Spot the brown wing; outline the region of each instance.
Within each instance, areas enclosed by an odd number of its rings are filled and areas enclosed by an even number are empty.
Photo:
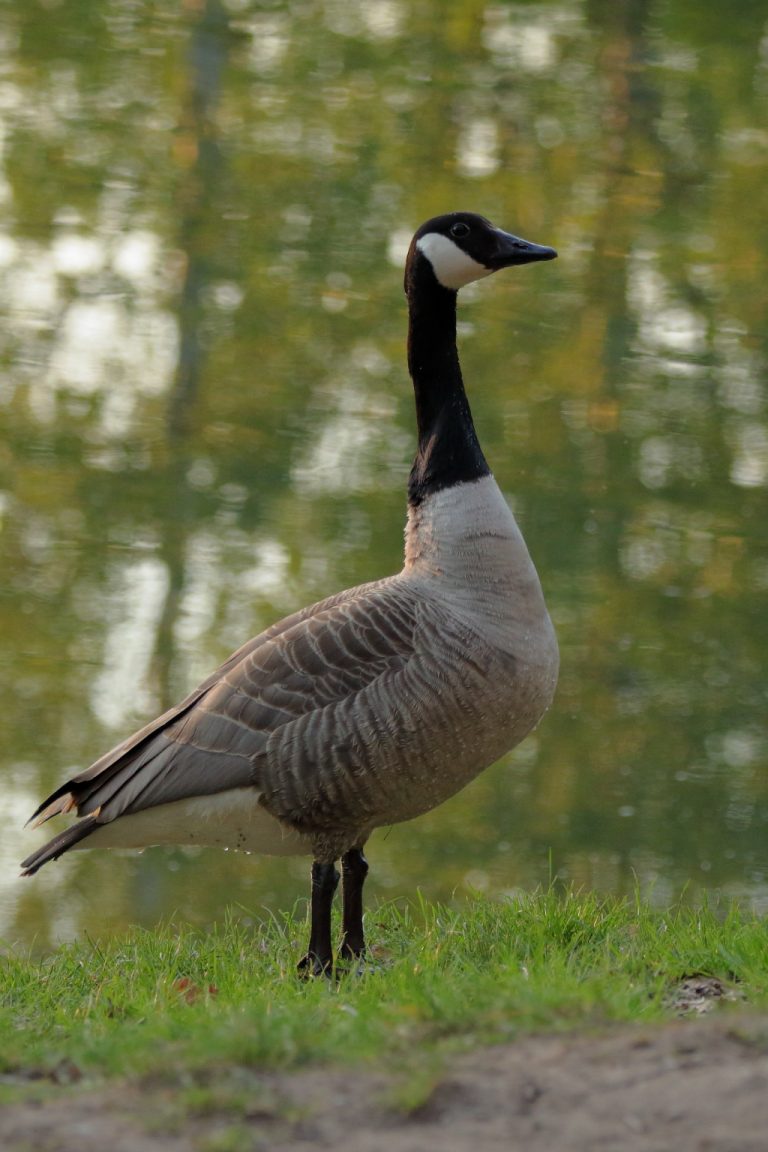
[[[99,824],[151,806],[249,785],[259,787],[259,761],[274,733],[310,713],[321,713],[353,698],[379,678],[402,669],[414,653],[415,603],[400,591],[396,578],[353,589],[293,615],[246,644],[178,705],[133,735],[48,797],[35,814],[40,821],[76,807],[80,817],[97,812]]]

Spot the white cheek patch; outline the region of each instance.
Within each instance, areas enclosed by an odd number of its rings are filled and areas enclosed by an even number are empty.
[[[492,271],[473,259],[448,237],[440,233],[430,232],[420,238],[415,246],[429,260],[438,281],[445,288],[456,290],[472,282],[490,275]]]

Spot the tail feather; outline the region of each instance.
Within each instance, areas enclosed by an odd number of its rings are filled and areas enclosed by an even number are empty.
[[[55,815],[70,811],[75,805],[69,802],[71,798],[74,802],[73,789],[74,781],[70,780],[46,797],[35,810],[27,821],[25,827],[31,825],[35,828]]]
[[[29,856],[22,863],[22,876],[30,876],[36,873],[46,862],[56,859],[99,827],[99,809],[90,815],[80,820],[58,834]]]
[[[53,796],[44,801],[26,823],[25,827],[31,825],[35,829],[56,815],[70,813],[76,806],[76,801],[72,792],[59,790],[59,794]]]

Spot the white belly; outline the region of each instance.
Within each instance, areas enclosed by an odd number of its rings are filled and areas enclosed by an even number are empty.
[[[75,848],[143,848],[154,845],[188,845],[215,846],[269,855],[289,855],[312,854],[311,840],[284,827],[258,803],[259,793],[249,789],[232,789],[217,794],[184,799],[123,816],[98,828]]]

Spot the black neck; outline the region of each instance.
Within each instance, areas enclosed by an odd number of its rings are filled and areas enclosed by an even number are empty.
[[[456,292],[444,288],[438,283],[428,261],[417,252],[405,280],[409,306],[408,362],[415,394],[418,436],[418,449],[410,475],[408,493],[410,505],[418,505],[430,494],[455,484],[488,475],[490,470],[480,448],[463,384],[456,343]]]

